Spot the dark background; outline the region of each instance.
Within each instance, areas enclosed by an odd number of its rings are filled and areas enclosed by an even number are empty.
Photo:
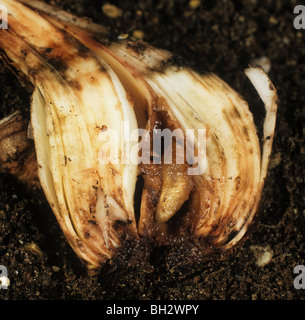
[[[305,242],[304,171],[305,149],[304,143],[305,91],[305,30],[296,30],[293,26],[293,9],[300,1],[287,1],[253,0],[249,1],[205,0],[196,8],[189,0],[107,1],[122,10],[120,16],[111,18],[102,12],[104,1],[60,0],[52,2],[82,16],[91,17],[94,21],[111,27],[113,34],[127,33],[131,35],[141,31],[145,40],[157,47],[167,49],[178,55],[188,64],[200,72],[208,71],[216,73],[244,96],[249,103],[259,130],[264,116],[264,108],[251,85],[244,75],[243,70],[254,58],[267,57],[272,65],[269,75],[278,91],[279,105],[273,152],[256,225],[248,234],[247,240],[227,257],[211,259],[202,263],[186,264],[181,249],[180,258],[174,259],[170,251],[161,248],[152,252],[137,242],[112,261],[97,275],[89,275],[69,247],[43,195],[39,192],[31,192],[8,176],[0,175],[0,263],[8,268],[10,283],[9,290],[0,290],[0,299],[228,299],[264,300],[269,299],[305,299],[305,290],[296,290],[293,285],[294,275],[293,270],[296,265],[305,264]],[[30,93],[21,87],[16,77],[2,66],[0,76],[0,119],[18,109],[29,118]],[[273,253],[270,262],[261,268],[256,265],[257,258],[252,246],[260,246]],[[138,252],[142,253],[142,259],[135,257]]]

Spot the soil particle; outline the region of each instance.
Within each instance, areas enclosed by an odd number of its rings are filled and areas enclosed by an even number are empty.
[[[228,256],[198,261],[194,258],[192,264],[183,263],[183,247],[169,248],[165,246],[151,251],[148,245],[141,243],[129,243],[117,257],[107,263],[100,273],[91,276],[75,256],[65,239],[41,191],[31,192],[7,175],[0,175],[0,264],[7,267],[10,284],[8,290],[0,290],[0,299],[38,299],[42,300],[59,299],[222,299],[262,300],[269,299],[305,299],[305,291],[294,289],[294,266],[305,264],[304,147],[305,63],[305,30],[295,30],[293,25],[295,1],[240,1],[222,0],[212,1],[124,0],[90,1],[54,0],[52,2],[74,13],[88,17],[111,28],[114,34],[136,34],[139,29],[144,40],[157,47],[170,50],[200,72],[213,72],[217,74],[243,95],[249,103],[259,131],[264,117],[264,109],[262,103],[244,75],[242,70],[253,60],[266,57],[272,66],[268,74],[278,90],[279,106],[272,159],[272,165],[268,173],[256,226],[248,234],[248,238]],[[18,110],[29,119],[30,92],[5,68],[1,67],[0,80],[0,119]],[[258,268],[251,246],[270,248],[273,254],[269,262]],[[101,7],[107,3],[121,9],[120,14],[115,18],[103,13]]]

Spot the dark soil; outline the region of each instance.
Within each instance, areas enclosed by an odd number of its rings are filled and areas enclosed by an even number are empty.
[[[252,300],[281,299],[287,300],[305,298],[305,290],[295,290],[293,283],[295,266],[305,264],[305,213],[304,172],[305,148],[304,144],[305,96],[305,30],[296,30],[293,25],[294,16],[293,9],[299,3],[295,0],[277,1],[266,0],[236,1],[226,0],[202,1],[199,7],[193,9],[188,0],[179,1],[169,0],[108,0],[122,10],[122,16],[111,18],[102,13],[102,0],[87,1],[81,0],[57,0],[56,4],[79,15],[91,17],[95,21],[111,27],[114,33],[130,33],[139,30],[143,32],[145,40],[155,46],[171,50],[200,72],[209,71],[216,73],[245,97],[254,113],[257,124],[260,129],[264,113],[263,105],[243,73],[243,69],[255,58],[267,57],[272,65],[269,74],[277,89],[279,96],[279,107],[273,153],[256,225],[248,234],[246,241],[226,257],[216,257],[200,263],[186,264],[189,248],[184,244],[178,249],[161,248],[151,251],[145,244],[135,243],[128,245],[121,254],[110,262],[96,275],[88,275],[86,269],[79,261],[67,243],[42,193],[29,191],[9,176],[0,175],[0,264],[7,266],[10,285],[7,290],[0,290],[0,299],[10,300],[91,299],[234,299]],[[16,110],[20,110],[29,118],[30,93],[21,87],[15,76],[3,68],[0,78],[0,119]],[[252,247],[258,245],[266,248],[274,254],[268,264],[261,267],[256,265],[257,258]]]

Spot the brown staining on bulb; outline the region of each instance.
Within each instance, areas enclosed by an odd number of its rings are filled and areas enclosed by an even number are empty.
[[[12,6],[10,30],[1,32],[0,46],[5,53],[4,60],[12,67],[25,75],[35,88],[32,103],[32,119],[41,185],[69,243],[79,257],[87,261],[91,268],[98,268],[115,254],[123,239],[138,239],[149,240],[155,246],[180,242],[184,237],[204,243],[201,251],[206,254],[206,248],[229,250],[243,237],[257,211],[270,157],[276,117],[276,95],[274,87],[262,70],[249,68],[246,74],[260,94],[266,108],[262,156],[260,156],[259,142],[253,118],[245,101],[218,77],[212,74],[202,76],[185,67],[182,61],[168,52],[154,48],[142,41],[134,42],[121,37],[120,41],[110,42],[106,39],[101,43],[95,42],[96,36],[68,13],[53,9],[43,3],[24,0],[30,8],[34,2],[41,14],[26,8],[17,1],[7,0]],[[33,143],[27,137],[27,122],[15,114],[0,122],[0,170],[10,173],[29,184],[36,180],[37,170]],[[101,148],[98,138],[100,133],[125,120],[132,124],[131,129],[146,129],[145,133],[140,142],[150,143],[147,154],[137,154],[143,159],[138,166],[121,166],[110,162],[102,166],[97,161],[98,155],[107,156],[108,150]],[[195,160],[201,156],[200,144],[193,146],[192,139],[186,135],[188,129],[197,130],[206,130],[205,141],[207,166],[206,170],[193,177],[188,169],[194,169],[186,155]],[[137,174],[141,175],[142,186],[138,190],[140,199],[133,208],[134,191],[136,187]],[[155,132],[167,130],[160,134],[160,149],[154,147],[153,139]],[[199,2],[192,1],[189,6],[195,9]],[[197,131],[196,142],[202,141]],[[186,149],[195,152],[187,154]]]

